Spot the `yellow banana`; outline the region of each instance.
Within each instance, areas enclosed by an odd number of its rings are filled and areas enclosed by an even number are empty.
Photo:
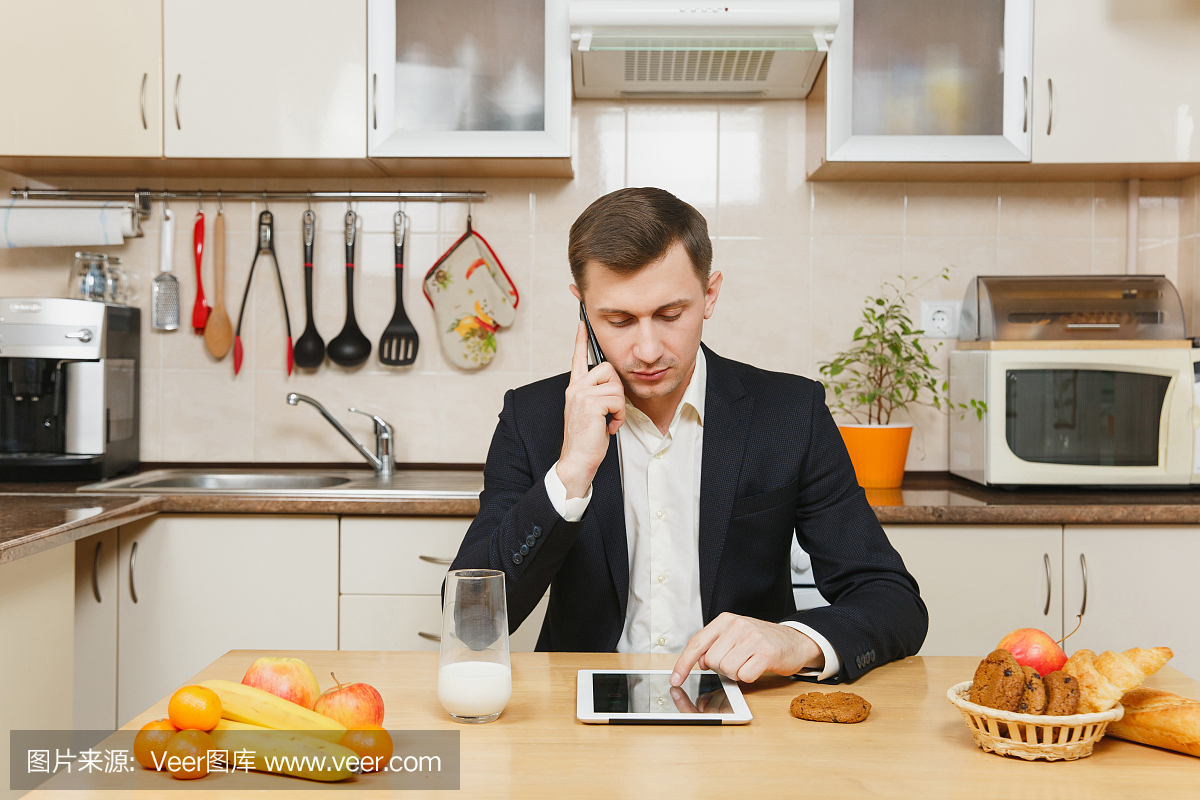
[[[340,781],[357,772],[358,756],[346,747],[292,731],[273,730],[223,729],[219,726],[210,733],[218,750],[227,751],[231,769],[244,768],[236,753],[248,751],[253,754],[251,768],[258,771],[271,772],[322,781]]]
[[[222,718],[283,731],[305,731],[311,736],[334,743],[339,742],[346,730],[345,726],[330,718],[257,688],[226,680],[209,680],[199,683],[217,693],[222,705]]]
[[[239,722],[223,718],[218,723],[214,730],[221,731],[247,731],[272,730],[261,725]]]

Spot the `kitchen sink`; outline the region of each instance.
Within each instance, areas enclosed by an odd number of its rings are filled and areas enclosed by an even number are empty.
[[[327,498],[350,497],[376,499],[399,498],[477,498],[483,486],[482,471],[450,470],[401,470],[386,478],[380,478],[365,470],[317,471],[309,470],[161,469],[80,487],[80,492],[133,494],[199,494],[313,497]]]

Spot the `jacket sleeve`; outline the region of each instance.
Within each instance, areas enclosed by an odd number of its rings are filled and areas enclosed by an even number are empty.
[[[535,472],[516,420],[514,391],[506,392],[498,424],[491,443],[484,472],[484,488],[480,496],[480,510],[470,526],[450,570],[482,568],[504,571],[510,633],[516,630],[542,598],[580,532],[583,522],[567,522],[555,510],[547,494],[543,475]]]
[[[839,679],[850,683],[880,665],[918,653],[928,628],[928,614],[915,579],[906,571],[902,559],[889,542],[858,482],[840,433],[819,391],[813,393],[811,436],[801,468],[796,527],[798,543],[811,557],[817,587],[830,606],[801,611],[788,619],[810,626],[828,639],[841,658]]]

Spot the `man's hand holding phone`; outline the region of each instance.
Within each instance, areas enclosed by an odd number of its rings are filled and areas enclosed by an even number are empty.
[[[588,370],[588,337],[585,323],[581,320],[578,327],[572,363],[570,383],[566,391],[563,444],[556,471],[567,492],[567,499],[585,496],[600,465],[607,454],[610,434],[616,433],[625,420],[625,398],[623,385],[612,364],[605,362]]]

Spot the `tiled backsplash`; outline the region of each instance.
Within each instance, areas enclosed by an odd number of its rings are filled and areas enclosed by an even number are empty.
[[[332,366],[286,376],[283,317],[272,268],[265,262],[258,265],[242,334],[247,352],[241,375],[234,377],[230,357],[217,363],[189,327],[167,334],[149,329],[148,287],[158,268],[159,203],[141,238],[107,250],[140,272],[143,282],[142,459],[150,461],[357,461],[358,455],[312,408],[287,406],[288,391],[307,393],[322,402],[364,441],[371,441],[370,421],[344,411],[349,405],[372,410],[397,426],[397,459],[410,462],[483,462],[505,390],[568,369],[577,318],[565,253],[569,226],[590,201],[621,186],[657,185],[676,193],[706,214],[715,243],[715,265],[727,278],[704,340],[719,353],[767,368],[817,376],[817,364],[847,344],[866,294],[899,274],[927,279],[952,266],[951,282],[931,281],[921,296],[960,300],[967,280],[977,274],[1119,273],[1125,271],[1126,187],[1125,183],[806,183],[803,170],[804,102],[670,103],[577,101],[573,113],[574,179],[393,180],[192,180],[196,188],[241,187],[387,190],[472,188],[488,191],[488,201],[472,206],[474,226],[492,245],[522,293],[516,323],[497,335],[498,355],[488,368],[468,373],[445,362],[439,351],[433,315],[420,290],[423,274],[464,229],[467,207],[462,203],[406,205],[411,220],[405,305],[422,338],[419,359],[412,368],[385,368],[375,356],[356,370]],[[1139,272],[1167,274],[1183,294],[1191,332],[1200,254],[1200,180],[1141,182]],[[394,309],[391,203],[363,203],[355,305],[361,327],[374,344]],[[339,332],[344,319],[342,203],[318,203],[315,303],[318,329],[327,342]],[[64,289],[72,248],[0,250],[0,295],[59,295]],[[300,219],[305,203],[275,203],[276,241],[295,339],[305,327]],[[254,226],[262,202],[227,202],[227,305],[234,322],[254,248]],[[946,470],[946,419],[920,409],[908,469]],[[195,200],[173,203],[177,226],[174,269],[181,281],[183,320],[188,323],[195,289],[191,229]],[[140,179],[54,179],[55,186],[188,186],[187,179]],[[205,290],[212,296],[212,234],[216,203],[204,203],[209,235],[204,263]],[[25,178],[0,173],[0,188],[24,184]],[[946,347],[936,357],[944,368]]]

